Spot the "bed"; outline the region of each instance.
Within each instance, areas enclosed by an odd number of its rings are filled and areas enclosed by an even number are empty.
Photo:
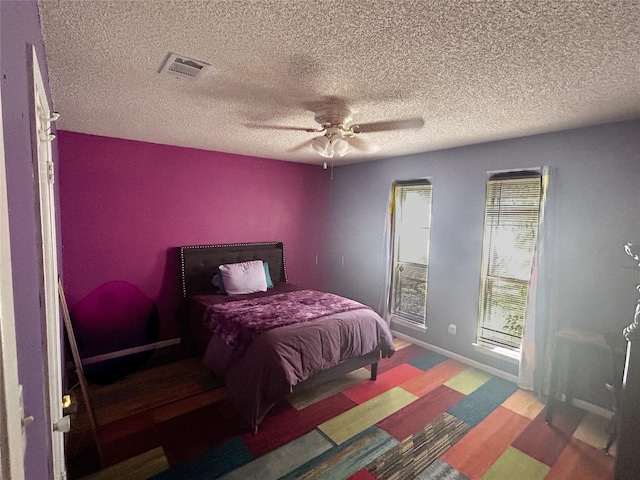
[[[371,379],[376,380],[377,363],[381,357],[390,357],[394,352],[393,340],[387,323],[369,307],[331,293],[299,288],[287,282],[284,247],[281,242],[180,246],[181,272],[186,341],[203,357],[203,363],[224,380],[227,396],[254,433],[266,414],[277,402],[295,389],[342,375],[367,365],[371,365]],[[248,294],[226,295],[212,284],[213,277],[221,272],[219,266],[259,260],[274,284],[269,290]]]

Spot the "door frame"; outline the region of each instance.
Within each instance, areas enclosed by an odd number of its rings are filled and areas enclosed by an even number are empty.
[[[4,153],[4,144],[1,84],[0,86],[0,266],[0,421],[0,477],[18,480],[24,480],[24,467],[22,419],[23,415],[18,377],[17,347],[15,333],[15,321],[13,297],[13,285],[9,227],[5,160]]]
[[[64,446],[65,421],[62,406],[63,387],[62,382],[62,343],[61,318],[58,291],[58,269],[57,260],[58,250],[56,228],[56,205],[54,187],[54,170],[51,143],[55,137],[50,130],[53,120],[49,102],[37,56],[36,47],[30,44],[27,54],[31,79],[30,98],[31,134],[37,216],[38,241],[41,246],[39,264],[41,279],[40,285],[42,330],[46,348],[45,364],[46,402],[45,409],[50,435],[50,461],[54,480],[66,479],[66,472]]]

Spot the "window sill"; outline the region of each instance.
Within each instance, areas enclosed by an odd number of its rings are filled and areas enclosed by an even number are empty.
[[[473,343],[474,350],[481,353],[503,360],[516,365],[519,365],[520,361],[520,351],[516,351],[501,347],[490,347]]]
[[[404,319],[400,317],[395,316],[391,315],[391,323],[397,324],[407,328],[423,332],[426,332],[427,328],[426,325],[421,325]]]

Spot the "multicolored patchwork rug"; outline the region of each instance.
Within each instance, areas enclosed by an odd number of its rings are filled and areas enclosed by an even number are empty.
[[[232,406],[223,400],[178,418],[164,426],[163,436],[174,429],[175,439],[160,441],[172,467],[152,478],[156,480],[235,479],[350,479],[355,480],[388,479],[482,479],[562,479],[599,480],[610,478],[613,470],[613,460],[602,452],[598,443],[604,441],[604,433],[585,433],[594,422],[591,416],[572,407],[559,408],[552,427],[545,423],[543,405],[532,396],[505,380],[491,376],[433,352],[410,345],[380,363],[377,381],[364,380],[366,372],[357,372],[345,377],[342,386],[334,380],[327,389],[317,386],[310,390],[297,393],[277,406],[265,420],[257,434],[246,433]]]

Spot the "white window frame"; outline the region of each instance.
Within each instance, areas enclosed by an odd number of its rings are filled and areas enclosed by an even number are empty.
[[[541,196],[541,173],[539,169],[529,169],[520,171],[502,172],[492,175],[487,182],[484,228],[482,263],[478,316],[475,349],[488,354],[515,363],[519,361],[522,337],[520,335],[517,348],[513,343],[519,337],[512,332],[512,340],[500,339],[501,333],[490,339],[490,334],[482,334],[483,330],[489,331],[488,326],[496,327],[490,321],[485,319],[485,315],[490,307],[487,302],[491,294],[489,285],[493,282],[498,282],[506,286],[514,286],[526,287],[526,292],[521,302],[526,309],[528,291],[531,279],[531,270],[530,265],[533,261],[537,236],[538,220]],[[526,218],[535,226],[535,235],[529,240],[533,243],[530,261],[521,271],[527,271],[526,277],[514,278],[496,275],[498,268],[491,272],[490,255],[495,259],[497,254],[497,248],[492,250],[492,231],[489,222],[493,217],[493,226],[505,225],[501,217],[506,217],[510,215],[521,221]],[[489,200],[491,196],[492,189],[507,185],[512,186],[519,182],[534,183],[539,181],[540,189],[537,195],[537,204],[535,208],[521,204],[516,208],[509,209],[504,198],[500,197],[501,202],[498,214],[494,211],[490,212]],[[528,192],[535,194],[535,185],[531,185],[534,189]],[[522,312],[523,318],[526,312]]]
[[[403,181],[394,182],[392,196],[392,263],[389,299],[390,318],[395,323],[419,330],[426,330],[426,317],[427,313],[426,304],[428,285],[428,263],[430,247],[432,199],[432,183],[424,178],[419,180]],[[429,195],[429,205],[425,214],[428,220],[425,253],[426,263],[401,262],[399,256],[402,243],[401,235],[402,209],[402,200],[403,192],[419,190],[427,191]],[[398,292],[401,273],[406,266],[420,268],[424,265],[424,286],[425,290],[424,297],[424,312],[420,315],[416,315],[411,312],[403,311],[399,303],[400,297]]]

